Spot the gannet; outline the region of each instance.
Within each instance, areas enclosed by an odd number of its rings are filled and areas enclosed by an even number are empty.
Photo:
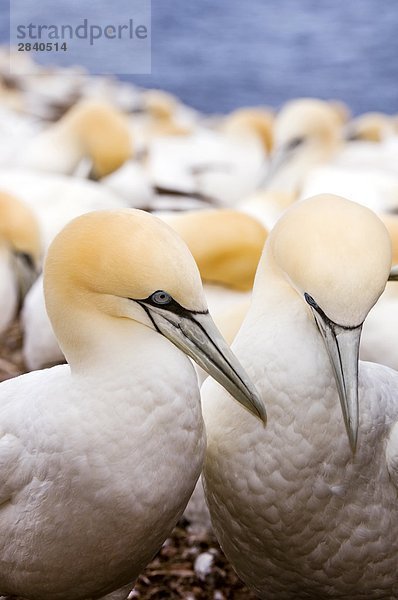
[[[300,187],[305,176],[314,166],[330,161],[339,150],[343,142],[343,126],[346,118],[336,106],[335,104],[314,98],[302,98],[287,102],[275,118],[273,136],[274,140],[273,151],[269,168],[263,183],[268,190],[276,190],[295,194]]]
[[[130,119],[130,126],[135,146],[138,155],[145,155],[150,148],[152,140],[161,137],[169,137],[190,135],[194,130],[198,116],[195,110],[185,106],[175,97],[169,93],[162,90],[154,89],[150,89],[141,92],[137,108],[133,113]]]
[[[394,140],[386,137],[385,142],[378,144],[370,141],[348,142],[347,137],[350,126],[333,103],[312,99],[299,99],[287,103],[276,117],[274,128],[274,148],[269,169],[264,184],[267,190],[299,193],[301,199],[326,192],[344,196],[363,204],[376,211],[396,209],[398,203],[398,174],[397,163],[398,155],[397,146]]]
[[[0,188],[20,198],[32,211],[39,224],[43,254],[58,232],[72,219],[86,212],[110,208],[115,209],[126,207],[126,201],[119,197],[115,193],[98,183],[79,178],[50,173],[42,173],[21,169],[0,169]],[[22,309],[23,351],[26,364],[30,370],[64,360],[60,351],[45,309],[42,280],[40,275],[25,296]]]
[[[71,174],[76,170],[80,162],[86,157],[92,162],[92,177],[100,178],[119,168],[133,153],[132,138],[128,122],[122,113],[111,105],[97,100],[83,100],[76,104],[57,122],[27,141],[26,147],[22,148],[18,160],[18,166],[56,173]]]
[[[201,127],[196,129],[192,135],[181,137],[172,136],[154,139],[151,144],[148,159],[148,171],[155,186],[178,190],[187,194],[200,194],[221,206],[230,207],[246,195],[255,190],[262,173],[266,156],[263,143],[257,134],[226,133]]]
[[[391,116],[377,112],[369,112],[360,115],[354,119],[347,123],[345,130],[345,137],[349,140],[357,140],[373,142],[381,142],[395,133]]]
[[[186,352],[227,387],[239,402],[265,421],[265,411],[251,383],[215,327],[208,312],[197,267],[185,244],[166,224],[142,211],[128,210],[87,213],[71,222],[56,238],[48,251],[44,271],[46,306],[68,364],[30,373],[0,384],[0,471],[0,594],[21,596],[30,600],[78,600],[97,598],[132,581],[161,546],[185,507],[201,470],[205,441],[196,376]]]
[[[239,575],[260,598],[280,600],[332,598],[356,600],[398,598],[396,567],[398,548],[397,468],[398,454],[398,373],[380,365],[361,362],[358,375],[358,348],[362,323],[384,288],[390,271],[391,251],[389,237],[383,224],[369,209],[341,198],[325,195],[297,203],[283,215],[269,235],[256,277],[251,307],[232,347],[257,387],[268,412],[267,427],[262,428],[228,403],[226,395],[210,378],[202,386],[202,400],[208,443],[204,472],[206,493],[214,528],[224,551]]]
[[[259,138],[263,146],[266,156],[272,151],[273,143],[273,131],[274,115],[273,111],[264,107],[245,107],[236,110],[227,115],[221,125],[221,129],[227,133],[240,136],[251,135]]]
[[[16,197],[4,192],[0,192],[0,335],[8,327],[15,315],[17,310],[21,305],[23,299],[38,274],[41,256],[41,239],[39,227],[34,215],[30,209]]]

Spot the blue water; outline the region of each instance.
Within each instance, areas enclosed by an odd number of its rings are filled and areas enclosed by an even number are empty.
[[[249,0],[245,3],[237,0],[152,0],[152,75],[128,77],[136,84],[166,89],[176,94],[189,104],[206,112],[224,112],[241,105],[268,104],[277,107],[290,98],[304,95],[340,99],[348,103],[355,113],[371,110],[379,110],[391,113],[398,112],[398,0]],[[0,0],[2,19],[0,27],[0,42],[8,41],[7,0]],[[46,13],[46,0],[28,1],[32,18]],[[82,1],[70,0],[64,4],[59,2],[59,8],[83,5]]]

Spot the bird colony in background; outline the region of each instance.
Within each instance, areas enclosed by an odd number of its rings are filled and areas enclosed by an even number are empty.
[[[0,383],[0,595],[35,600],[123,600],[184,512],[194,528],[213,528],[227,557],[242,580],[259,598],[280,600],[311,599],[398,599],[398,282],[398,118],[376,112],[353,117],[341,102],[307,98],[289,101],[277,111],[264,107],[243,107],[227,115],[204,116],[164,91],[139,89],[108,77],[91,77],[80,69],[46,69],[30,63],[31,77],[9,75],[7,52],[0,53],[0,336],[4,343],[16,318],[21,325],[25,374]]]

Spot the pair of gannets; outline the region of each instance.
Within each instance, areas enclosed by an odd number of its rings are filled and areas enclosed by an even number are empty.
[[[41,238],[38,223],[30,209],[16,198],[1,191],[0,196],[0,335],[4,332],[10,324],[34,280],[37,276],[41,257]]]
[[[202,388],[203,409],[208,442],[204,472],[206,493],[214,527],[223,549],[239,575],[262,598],[282,600],[331,598],[352,599],[398,599],[397,559],[398,553],[398,517],[397,498],[398,476],[398,373],[382,366],[369,363],[358,364],[358,351],[362,322],[384,289],[390,271],[391,245],[387,231],[376,215],[364,207],[337,197],[321,196],[298,203],[283,215],[269,236],[257,273],[250,310],[232,346],[259,391],[269,415],[265,429],[236,409],[215,382],[207,379]]]
[[[218,332],[209,316],[198,269],[184,242],[165,224],[145,212],[129,210],[92,212],[73,221],[53,241],[45,263],[45,287],[47,308],[55,331],[69,364],[30,373],[0,385],[0,593],[38,600],[81,600],[99,597],[133,580],[157,551],[183,511],[199,475],[204,454],[205,441],[196,376],[186,353],[226,386],[238,401],[265,420],[265,413],[252,385]]]

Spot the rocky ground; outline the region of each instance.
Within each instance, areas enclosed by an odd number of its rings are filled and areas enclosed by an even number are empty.
[[[191,532],[188,521],[182,521],[174,530],[171,537],[167,539],[159,553],[139,578],[130,598],[142,600],[165,600],[169,599],[200,600],[256,600],[253,596],[238,578],[222,552],[214,536],[205,532]],[[15,322],[0,342],[0,381],[19,375],[25,371],[21,354],[21,339],[19,323]]]

